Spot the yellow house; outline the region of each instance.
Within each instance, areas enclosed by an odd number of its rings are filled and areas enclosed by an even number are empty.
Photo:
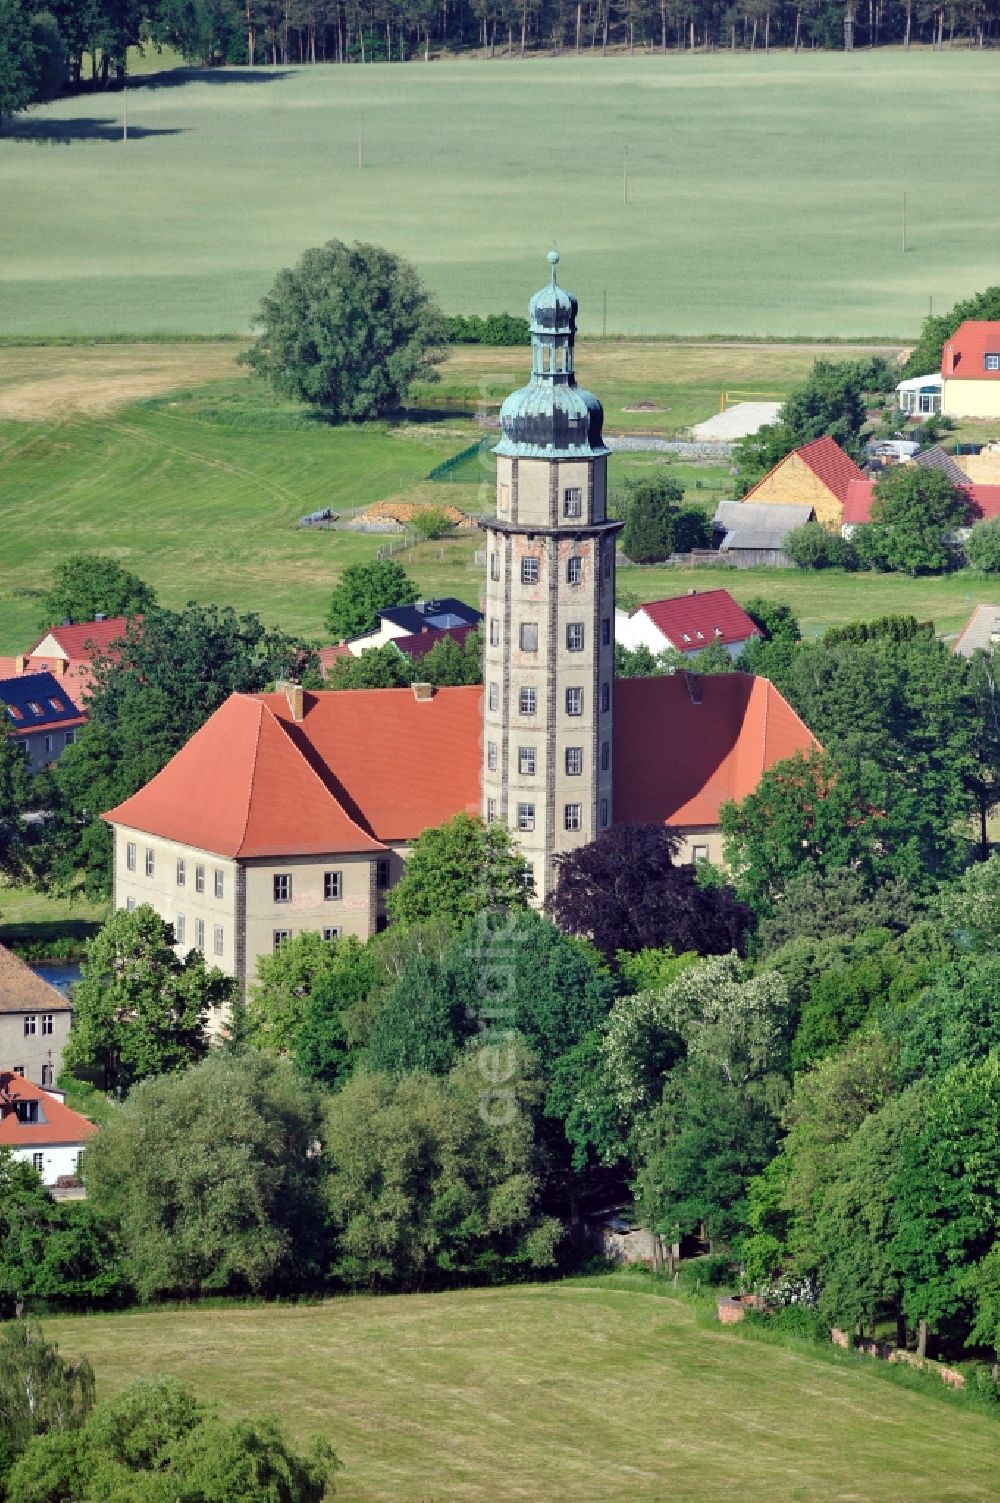
[[[944,346],[942,354],[942,393],[941,410],[944,415],[956,418],[1000,419],[1000,321],[966,320]]]
[[[831,437],[824,436],[793,451],[782,460],[742,498],[746,502],[812,506],[817,521],[829,529],[839,531],[843,520],[844,507],[850,482],[865,479],[863,472]]]

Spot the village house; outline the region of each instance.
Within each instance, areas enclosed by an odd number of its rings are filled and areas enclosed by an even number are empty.
[[[375,612],[379,623],[373,630],[349,641],[346,645],[353,655],[358,656],[364,651],[383,646],[396,639],[406,639],[432,631],[443,631],[477,626],[483,617],[480,611],[453,597],[446,597],[438,600],[419,600],[411,605],[388,608]]]
[[[968,506],[965,526],[956,529],[955,536],[963,540],[977,521],[992,519],[1000,515],[1000,485],[983,485],[968,482],[958,487],[965,495]],[[856,527],[870,522],[876,482],[869,479],[863,479],[850,484],[843,514],[841,533],[846,538],[851,538]]]
[[[41,1087],[52,1088],[57,1081],[62,1068],[62,1056],[72,1018],[71,1004],[63,994],[44,980],[9,949],[0,944],[0,1069],[19,1075]]]
[[[80,727],[86,722],[87,717],[71,699],[62,684],[50,672],[36,672],[18,677],[0,680],[0,720],[5,734],[17,740],[21,746],[30,770],[35,774],[56,761],[68,745],[72,744]]]
[[[82,1152],[98,1130],[91,1122],[65,1105],[58,1094],[42,1089],[29,1080],[9,1071],[0,1071],[0,1148],[7,1148],[14,1159],[30,1163],[47,1187],[53,1188],[78,1178]]]
[[[793,450],[768,472],[743,498],[743,503],[760,503],[811,507],[818,522],[836,531],[841,527],[848,488],[851,482],[865,479],[861,469],[830,436],[824,436]]]
[[[529,865],[537,902],[553,889],[559,854],[579,848],[615,823],[661,822],[679,835],[681,861],[721,858],[719,820],[722,803],[747,796],[774,762],[816,746],[814,738],[771,684],[743,673],[701,677],[688,673],[615,681],[615,539],[622,524],[606,516],[606,462],[600,402],[577,386],[573,372],[576,301],[556,283],[553,251],[551,281],[531,301],[532,373],[530,384],[508,397],[501,411],[496,516],[484,521],[486,570],[483,686],[310,692],[290,683],[269,694],[232,695],[148,785],[103,816],[114,829],[114,905],[131,910],[146,902],[171,924],[181,953],[193,948],[245,985],[259,960],[302,931],[366,939],[387,924],[386,896],[420,832],[464,811],[507,825]],[[382,641],[413,634],[411,612],[432,629],[455,629],[481,618],[462,602],[443,601],[381,614]],[[732,602],[740,617],[705,614],[712,633],[724,618],[743,641],[755,628]]]
[[[719,502],[712,524],[720,555],[739,569],[763,567],[790,567],[790,561],[783,549],[789,534],[816,518],[811,504],[802,505],[735,501]]]
[[[760,630],[725,588],[702,591],[691,589],[684,595],[643,604],[630,613],[616,607],[614,620],[616,642],[628,649],[645,646],[655,655],[671,648],[686,656],[693,656],[717,641],[733,659],[737,658],[750,639],[763,636]]]
[[[129,623],[126,617],[108,617],[98,614],[92,621],[74,623],[66,621],[45,631],[31,648],[13,658],[0,658],[0,676],[11,677],[46,672],[61,680],[66,691],[77,705],[82,707],[92,679],[92,665],[94,658],[109,653],[113,644],[124,636]]]
[[[940,372],[907,379],[896,386],[900,409],[909,415],[919,416],[937,413],[956,419],[1000,419],[1000,321],[965,320],[943,346]]]

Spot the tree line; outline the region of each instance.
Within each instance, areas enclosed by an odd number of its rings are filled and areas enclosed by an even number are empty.
[[[915,43],[949,48],[956,39],[981,47],[995,45],[1000,25],[999,0],[807,0],[744,0],[733,6],[718,0],[501,0],[317,0],[56,0],[39,8],[29,0],[0,0],[0,115],[13,113],[67,89],[102,88],[125,81],[129,48],[173,46],[194,64],[266,66],[429,59],[432,53],[470,51],[491,58],[549,52],[729,50],[767,51],[772,47],[848,49]]]

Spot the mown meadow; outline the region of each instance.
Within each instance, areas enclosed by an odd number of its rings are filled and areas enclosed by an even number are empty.
[[[584,330],[608,332],[913,337],[932,297],[938,311],[995,280],[1000,211],[1000,159],[985,146],[995,136],[996,58],[991,52],[880,51],[551,57],[335,67],[165,71],[134,78],[128,97],[129,141],[122,142],[122,96],[84,93],[21,116],[0,141],[0,333],[242,332],[277,270],[328,237],[371,239],[415,261],[448,312],[520,311],[545,272],[544,253],[554,238],[562,249],[564,281],[579,297]],[[907,192],[907,249],[901,248],[902,193]]]
[[[87,1354],[95,1368],[100,1397],[147,1372],[172,1373],[233,1415],[264,1408],[276,1412],[299,1441],[319,1432],[333,1443],[344,1465],[335,1490],[341,1503],[435,1500],[444,1503],[492,1503],[496,1500],[671,1499],[679,1503],[766,1503],[850,1499],[857,1503],[971,1503],[994,1498],[1000,1434],[994,1418],[931,1390],[888,1381],[860,1359],[823,1360],[823,1352],[752,1341],[714,1325],[692,1304],[645,1293],[644,1281],[614,1276],[590,1281],[379,1298],[342,1298],[317,1306],[210,1307],[48,1319],[43,1328],[65,1355]]]

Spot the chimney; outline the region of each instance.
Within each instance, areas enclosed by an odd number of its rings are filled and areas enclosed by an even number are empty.
[[[687,594],[690,596],[694,596],[698,594],[697,588],[693,587],[688,589]]]
[[[433,700],[435,692],[435,688],[432,684],[424,682],[413,682],[411,686],[416,701],[420,702]]]
[[[102,612],[95,612],[94,619],[95,622],[100,621],[104,621],[106,618],[106,613]]]
[[[281,680],[276,683],[276,692],[284,692],[292,720],[297,723],[301,722],[304,717],[304,692],[302,686],[291,681]]]
[[[73,624],[72,617],[68,616],[63,619],[61,624],[65,627],[71,626]]]
[[[24,674],[25,670],[25,659],[23,655],[17,655],[15,658],[15,675],[20,676]]]
[[[51,670],[56,677],[61,677],[67,672],[68,666],[68,661],[62,658],[53,659]]]

